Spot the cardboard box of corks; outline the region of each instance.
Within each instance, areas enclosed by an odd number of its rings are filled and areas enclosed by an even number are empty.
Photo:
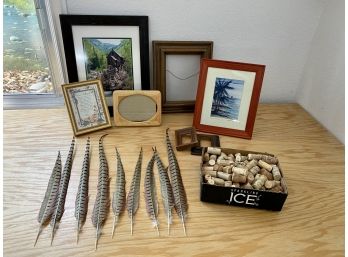
[[[282,170],[278,158],[272,154],[250,151],[224,148],[210,147],[205,147],[202,152],[201,173],[201,188],[200,195],[201,201],[238,206],[280,211],[287,197],[288,193]]]

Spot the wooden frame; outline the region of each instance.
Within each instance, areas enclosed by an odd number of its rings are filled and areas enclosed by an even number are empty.
[[[176,149],[180,151],[181,151],[187,148],[193,147],[198,145],[198,141],[196,131],[194,127],[190,127],[186,128],[175,130]],[[184,136],[188,136],[190,137],[190,141],[189,143],[185,143],[183,142],[183,138]]]
[[[161,123],[161,94],[159,91],[151,90],[146,91],[138,90],[131,91],[127,90],[118,90],[113,92],[113,100],[114,116],[115,126],[159,126]],[[144,121],[132,121],[124,117],[120,112],[119,107],[122,101],[131,96],[145,96],[149,98],[156,104],[155,108],[156,108],[154,115]],[[139,109],[139,112],[144,111],[145,108],[142,107],[142,105],[136,102],[131,102],[133,108],[135,107]]]
[[[202,155],[202,151],[203,147],[202,148],[201,141],[204,140],[209,140],[210,142],[210,146],[213,147],[220,147],[220,140],[218,135],[214,135],[197,133],[198,145],[191,148],[191,155],[197,155],[201,156]]]
[[[98,15],[60,15],[61,28],[67,69],[69,82],[75,82],[88,79],[89,74],[85,59],[86,57],[83,40],[90,39],[110,40],[111,39],[115,40],[124,38],[128,38],[131,45],[131,57],[132,72],[130,73],[133,79],[133,89],[146,90],[150,89],[149,65],[149,50],[148,27],[148,16],[120,16]],[[112,93],[106,93],[108,106],[112,105]],[[113,109],[110,107],[109,107],[111,114]],[[116,85],[114,88],[118,89]],[[115,89],[109,89],[112,91]]]
[[[201,63],[200,75],[195,108],[193,125],[199,131],[251,139],[263,80],[265,66],[256,64],[243,63],[203,59]]]
[[[111,122],[108,110],[106,103],[102,86],[100,80],[92,80],[90,81],[79,82],[68,84],[62,85],[62,88],[66,105],[73,130],[75,136],[81,135],[87,133],[98,130],[111,127]]]
[[[159,90],[162,94],[162,109],[163,113],[193,112],[194,110],[195,101],[167,101],[166,92],[166,55],[200,55],[201,58],[212,58],[213,48],[213,42],[209,41],[152,41],[153,49],[153,58],[154,80],[154,89]]]

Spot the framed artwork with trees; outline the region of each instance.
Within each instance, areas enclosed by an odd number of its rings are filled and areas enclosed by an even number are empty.
[[[251,139],[261,90],[265,69],[265,65],[252,64],[217,60],[203,59],[201,63],[200,73],[195,108],[193,126],[199,131]]]
[[[116,16],[94,15],[60,15],[60,20],[69,82],[99,79],[102,83],[110,113],[112,113],[112,92],[115,90],[121,90],[150,89],[149,64],[148,16]]]

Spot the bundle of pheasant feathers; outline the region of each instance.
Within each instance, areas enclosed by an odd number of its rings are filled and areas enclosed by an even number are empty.
[[[187,215],[188,206],[186,194],[181,175],[179,164],[172,146],[167,129],[166,132],[166,145],[169,165],[166,169],[155,146],[153,148],[152,157],[148,163],[146,169],[144,181],[144,194],[146,210],[151,221],[159,237],[160,236],[158,217],[159,208],[154,171],[155,163],[157,167],[161,194],[164,212],[167,218],[167,231],[169,236],[172,222],[172,213],[174,208],[182,224],[184,233],[186,237],[186,229],[185,222]],[[59,152],[49,180],[45,195],[38,215],[39,229],[34,245],[35,246],[43,229],[49,222],[52,228],[51,237],[51,246],[56,232],[63,214],[66,196],[70,178],[74,154],[75,139],[73,137],[64,167],[62,172],[61,156]],[[128,193],[126,194],[126,184],[125,173],[119,151],[115,148],[117,161],[115,186],[111,203],[112,209],[114,216],[111,235],[113,237],[117,226],[120,215],[126,210],[130,220],[130,231],[133,235],[133,225],[134,217],[139,207],[140,193],[140,187],[143,153],[141,148]],[[110,204],[109,193],[109,171],[103,144],[103,138],[107,135],[102,135],[99,140],[99,168],[97,189],[97,193],[91,218],[92,223],[96,230],[95,239],[95,250],[97,248],[102,229],[107,217]],[[76,243],[78,243],[80,232],[86,220],[88,207],[88,195],[90,152],[91,152],[90,137],[87,140],[75,205],[76,231]]]

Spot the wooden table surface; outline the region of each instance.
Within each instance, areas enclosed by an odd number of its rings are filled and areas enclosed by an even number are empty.
[[[281,163],[287,184],[289,195],[281,212],[276,212],[200,202],[199,196],[199,171],[200,157],[191,155],[188,151],[176,152],[180,166],[189,204],[187,227],[187,237],[184,236],[181,224],[175,213],[170,236],[166,231],[166,220],[161,202],[159,215],[160,225],[160,237],[158,237],[146,213],[142,185],[140,207],[135,217],[134,234],[130,236],[130,222],[125,212],[121,217],[114,238],[110,239],[113,215],[111,210],[103,228],[98,250],[94,252],[95,230],[91,223],[91,216],[96,194],[98,166],[98,149],[97,144],[99,137],[105,133],[110,134],[103,140],[111,177],[110,195],[114,192],[115,174],[115,146],[119,148],[125,168],[128,192],[140,146],[144,148],[143,170],[141,183],[143,184],[144,170],[152,153],[151,147],[156,146],[164,162],[167,163],[165,143],[165,128],[170,127],[170,137],[174,143],[174,130],[190,126],[192,122],[192,114],[173,114],[163,115],[163,124],[159,127],[143,128],[112,128],[90,134],[92,147],[89,187],[89,202],[87,220],[80,235],[80,242],[76,244],[74,209],[75,200],[87,135],[77,138],[77,145],[65,207],[65,211],[51,247],[50,245],[50,226],[45,227],[35,248],[33,244],[38,230],[37,214],[44,196],[48,180],[57,155],[57,150],[61,150],[63,164],[73,135],[66,109],[26,110],[12,110],[4,111],[4,171],[3,177],[4,201],[4,256],[141,256],[260,256],[264,257],[277,256],[344,256],[344,146],[296,104],[259,105],[252,141],[224,136],[220,137],[222,147],[267,152],[277,155]],[[156,181],[159,188],[157,172],[155,168]]]

